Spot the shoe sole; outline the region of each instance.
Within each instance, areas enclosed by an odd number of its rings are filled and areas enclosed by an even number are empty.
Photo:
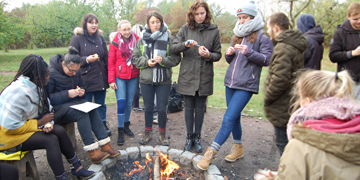
[[[243,155],[239,157],[238,157],[234,160],[229,160],[231,159],[223,158],[228,162],[234,162],[238,159],[242,158],[244,155]]]
[[[207,167],[206,169],[199,167],[201,166],[197,165],[198,168],[205,171],[205,170],[209,169]]]
[[[108,156],[111,158],[121,155],[120,151],[119,153],[112,155]]]
[[[142,145],[146,145],[151,139],[151,138],[150,138],[147,142],[143,141],[138,142]]]
[[[93,162],[91,163],[97,164],[101,163],[103,161],[111,155],[109,154],[105,156],[100,160],[95,162]]]

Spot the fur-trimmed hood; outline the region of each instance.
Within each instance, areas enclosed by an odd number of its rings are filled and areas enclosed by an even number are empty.
[[[76,27],[73,31],[75,36],[76,35],[83,35],[84,33],[84,32],[83,28],[79,27]],[[98,29],[98,33],[101,37],[103,35],[103,31],[100,29]]]

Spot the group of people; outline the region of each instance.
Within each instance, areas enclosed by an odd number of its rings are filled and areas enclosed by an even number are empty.
[[[79,132],[84,144],[84,148],[93,163],[101,163],[105,158],[121,155],[110,143],[111,132],[106,123],[106,89],[110,87],[115,91],[117,102],[118,133],[117,144],[121,146],[124,142],[124,135],[135,136],[130,127],[130,117],[134,97],[140,86],[145,108],[145,125],[144,132],[139,143],[145,146],[152,138],[154,105],[158,113],[158,137],[162,145],[170,146],[166,133],[167,113],[166,108],[172,80],[172,68],[181,63],[176,91],[184,96],[186,136],[184,150],[189,151],[194,147],[195,152],[202,153],[201,135],[207,97],[213,94],[214,62],[219,61],[222,55],[219,28],[211,23],[212,17],[208,4],[203,0],[195,0],[189,7],[186,24],[182,26],[176,36],[172,36],[161,14],[155,11],[148,13],[144,30],[135,34],[128,19],[120,21],[117,27],[118,31],[111,36],[109,50],[100,30],[97,17],[90,13],[83,18],[81,27],[76,28],[67,53],[54,55],[50,60],[50,67],[40,56],[32,54],[24,58],[14,79],[0,94],[0,122],[1,128],[0,151],[22,151],[40,149],[46,149],[48,162],[54,173],[56,179],[67,179],[62,160],[61,154],[65,155],[72,168],[71,173],[84,179],[92,177],[95,172],[84,169],[73,149],[71,142],[64,129],[59,124],[77,122]],[[297,23],[298,30],[290,30],[289,18],[283,13],[276,13],[270,16],[266,24],[268,37],[263,30],[265,24],[253,1],[242,4],[236,12],[238,20],[235,25],[231,45],[225,52],[225,58],[229,65],[224,80],[227,107],[222,124],[214,140],[207,149],[197,167],[205,171],[220,148],[232,133],[233,143],[230,153],[224,157],[227,162],[234,162],[245,155],[242,138],[241,113],[253,94],[258,94],[262,67],[269,66],[264,91],[264,109],[268,120],[274,125],[275,141],[281,155],[279,170],[277,176],[271,172],[262,172],[262,178],[288,179],[292,177],[301,177],[305,179],[330,176],[329,169],[340,177],[353,168],[359,168],[359,124],[360,105],[355,101],[360,99],[359,73],[360,41],[360,3],[352,3],[348,9],[347,19],[334,34],[330,49],[330,60],[338,63],[338,73],[319,71],[323,52],[324,34],[311,15],[305,14],[299,17]],[[87,113],[69,107],[88,101],[98,103],[100,107]],[[327,166],[310,163],[315,158],[322,158]],[[354,180],[360,177],[359,171],[351,173]],[[319,173],[305,173],[309,170],[317,170],[324,169]],[[305,67],[314,70],[299,71]],[[350,140],[353,146],[349,147]]]

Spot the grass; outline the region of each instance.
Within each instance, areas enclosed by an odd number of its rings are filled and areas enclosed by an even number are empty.
[[[42,56],[47,63],[51,57],[58,53],[64,54],[67,50],[67,47],[63,47],[61,48],[49,48],[28,50],[26,49],[16,50],[12,50],[8,53],[3,52],[5,51],[0,51],[0,71],[11,71],[16,72],[22,59],[29,54],[36,54]],[[228,65],[225,60],[224,55],[226,50],[231,44],[222,44],[222,59],[218,62],[214,63],[214,94],[209,97],[207,106],[211,108],[223,109],[224,111],[226,108],[225,91],[224,82],[224,78]],[[263,110],[263,101],[264,97],[263,90],[263,83],[266,77],[268,71],[268,67],[264,67],[261,74],[259,94],[253,95],[251,99],[245,108],[243,112],[247,114],[261,118],[265,118]],[[329,52],[329,48],[325,48],[322,63],[322,70],[336,71],[336,65],[330,61],[328,56]],[[15,75],[0,75],[0,90],[1,90],[10,83],[14,76]],[[115,104],[116,100],[114,91],[110,87],[107,91],[106,102],[108,105]],[[180,65],[173,68],[173,73],[172,80],[177,82]]]

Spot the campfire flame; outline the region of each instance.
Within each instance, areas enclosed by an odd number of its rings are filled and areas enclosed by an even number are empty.
[[[161,173],[161,179],[168,179],[171,174],[175,172],[174,171],[179,169],[180,168],[178,164],[175,163],[175,162],[168,159],[168,155],[165,155],[159,151],[156,153],[159,155],[161,162],[161,167],[160,165]],[[185,175],[182,174],[183,178]]]
[[[145,166],[140,165],[139,161],[136,161],[134,162],[138,168],[136,169],[134,169],[130,172],[126,174],[127,177],[131,177],[132,175],[137,173],[139,174],[141,173],[144,168],[145,170]],[[152,168],[150,168],[149,162],[153,161],[152,160],[149,154],[147,153],[146,154],[146,158],[145,162],[146,164],[146,168],[147,166],[151,175],[152,173]],[[152,177],[149,177],[149,180],[152,180]]]

